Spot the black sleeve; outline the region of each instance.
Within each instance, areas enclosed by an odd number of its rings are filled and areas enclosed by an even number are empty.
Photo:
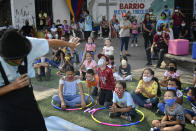
[[[127,75],[131,75],[131,67],[128,63],[127,67],[126,72],[127,70]]]

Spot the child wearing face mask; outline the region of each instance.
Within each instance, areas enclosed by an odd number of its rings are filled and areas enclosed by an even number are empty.
[[[86,57],[84,58],[86,58],[83,63],[80,69],[80,75],[82,80],[85,80],[86,79],[85,75],[86,77],[86,71],[89,69],[93,69],[96,74],[96,72],[97,64],[95,60],[93,60],[93,56],[92,56],[91,52],[86,52]]]
[[[152,107],[157,105],[159,100],[158,97],[159,96],[161,95],[160,87],[159,86],[158,79],[154,77],[154,71],[152,69],[148,68],[145,68],[143,72],[137,87],[136,90],[131,92],[131,94],[135,102],[140,106],[144,107],[148,109],[151,109]]]
[[[168,82],[168,84],[167,89],[170,90],[174,90],[176,93],[177,98],[176,96],[176,102],[181,105],[182,105],[183,101],[183,94],[181,90],[181,82],[175,78],[171,78]],[[165,112],[165,103],[164,102],[160,102],[159,104],[158,102],[158,109],[156,113],[159,114],[164,114]]]
[[[138,33],[138,29],[139,25],[138,26],[137,21],[138,20],[134,19],[132,25],[131,23],[132,35],[132,42],[131,47],[133,47],[134,46],[134,42],[135,42],[135,47],[139,46],[138,45],[137,42]]]
[[[106,38],[105,41],[105,47],[104,45],[102,54],[104,54],[108,56],[114,55],[114,48],[115,47],[111,46],[111,40],[108,38]]]
[[[161,121],[159,120],[153,120],[152,122],[152,126],[155,128],[151,128],[151,131],[162,131],[160,130],[169,131],[183,131],[185,128],[185,123],[184,110],[182,106],[180,104],[176,103],[176,92],[173,90],[167,90],[164,95],[164,100],[166,104],[165,107],[165,114]]]
[[[59,82],[59,94],[52,97],[53,102],[59,104],[62,109],[66,109],[68,107],[80,107],[85,108],[86,106],[86,101],[88,100],[88,96],[85,96],[84,93],[83,86],[80,80],[75,78],[74,75],[74,70],[73,66],[68,65],[70,64],[65,64],[62,69],[62,70],[60,71],[65,73],[65,78],[61,78]],[[80,93],[80,94],[78,93],[79,91]]]
[[[91,95],[92,93],[92,96],[97,96],[98,94],[98,83],[99,79],[97,75],[96,76],[93,69],[88,69],[86,73],[86,81],[87,85],[86,85],[88,89],[88,94]],[[92,88],[93,88],[93,92],[91,93]]]
[[[119,74],[115,73],[117,74],[114,74],[115,79],[117,80],[132,81],[131,71],[131,67],[129,63],[128,65],[128,62],[126,61],[128,61],[126,56],[124,55],[121,59],[121,65],[119,67]]]
[[[190,88],[187,94],[187,98],[190,103],[192,107],[192,109],[186,109],[184,110],[185,116],[191,123],[192,124],[196,126],[196,88]]]
[[[126,120],[128,121],[132,121],[133,117],[136,115],[135,106],[135,105],[131,96],[129,92],[126,91],[126,82],[124,81],[118,81],[116,82],[115,91],[113,93],[113,98],[112,103],[113,101],[112,107],[111,105],[109,115],[112,119],[112,117],[121,117],[121,118]]]
[[[114,62],[114,55],[110,55],[109,58],[109,62],[107,66],[112,69],[113,75],[116,81],[115,75],[117,74],[117,67]]]
[[[166,13],[162,12],[161,15],[161,19],[158,20],[156,26],[156,31],[157,31],[159,26],[163,24],[165,24],[169,25],[169,21],[168,21]]]
[[[179,39],[185,39],[189,40],[190,38],[189,33],[188,24],[187,26],[184,20],[183,20],[181,24],[180,32],[179,37]]]
[[[170,61],[168,64],[168,69],[165,71],[163,80],[162,80],[159,82],[161,86],[164,86],[160,89],[164,89],[162,90],[166,89],[164,87],[167,87],[168,83],[168,82],[171,78],[175,78],[180,81],[180,75],[178,70],[177,69],[177,65],[174,61]]]
[[[99,58],[98,65],[98,69],[97,69],[99,80],[99,84],[98,93],[99,95],[97,99],[98,99],[100,105],[103,105],[107,107],[111,106],[112,102],[113,93],[111,92],[113,91],[115,87],[115,83],[113,75],[112,69],[110,69],[107,65],[109,60],[108,56],[107,56],[103,54],[99,54],[98,57]]]
[[[95,45],[94,41],[92,37],[88,37],[88,43],[86,43],[85,48],[83,55],[82,62],[80,63],[83,63],[85,59],[86,53],[87,51],[92,53],[94,56],[96,49],[96,43]]]

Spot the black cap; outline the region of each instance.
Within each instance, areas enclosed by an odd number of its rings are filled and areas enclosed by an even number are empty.
[[[168,5],[166,5],[163,7],[168,8]]]
[[[32,47],[30,42],[27,38],[20,35],[17,31],[12,29],[13,30],[9,30],[4,33],[0,41],[0,56],[1,56],[7,59],[13,60],[23,58],[28,55],[31,50]]]

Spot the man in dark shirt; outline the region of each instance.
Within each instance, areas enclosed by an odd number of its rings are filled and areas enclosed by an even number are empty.
[[[31,35],[33,28],[32,26],[29,26],[29,22],[27,19],[25,22],[25,25],[21,28],[20,33],[21,34],[24,36],[28,36],[30,37],[33,35]]]

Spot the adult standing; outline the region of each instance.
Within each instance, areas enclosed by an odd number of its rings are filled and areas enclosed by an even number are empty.
[[[86,42],[88,39],[88,38],[90,35],[92,31],[92,20],[90,14],[89,16],[89,11],[87,10],[84,11],[85,19],[85,24],[84,35]]]
[[[147,48],[151,47],[153,40],[153,33],[152,35],[153,31],[153,23],[150,19],[150,14],[148,13],[146,13],[144,17],[144,21],[142,22],[143,34],[144,41],[144,45],[146,52],[146,56],[147,54]],[[147,65],[151,65],[151,63],[147,63]]]
[[[22,131],[26,130],[31,131],[47,131],[44,121],[43,117],[39,109],[33,93],[33,89],[31,83],[29,79],[35,77],[35,72],[32,66],[33,61],[37,58],[45,55],[49,50],[49,46],[57,48],[63,46],[70,46],[73,50],[78,44],[78,38],[73,40],[71,43],[59,40],[50,40],[40,39],[28,37],[27,38],[22,36],[14,30],[10,30],[5,32],[1,39],[0,46],[0,88],[0,130],[3,131]]]
[[[116,19],[116,15],[114,14],[112,19],[110,21],[110,28],[111,32],[110,30],[111,34],[111,38],[114,38],[116,34],[117,37],[119,35],[115,33],[117,33],[117,32],[115,28],[115,24],[116,26],[118,22],[119,24],[117,17]]]
[[[171,18],[173,19],[173,29],[174,37],[175,39],[179,38],[179,35],[182,22],[184,17],[185,17],[183,13],[181,12],[179,7],[177,6],[173,13],[172,14]]]
[[[32,33],[33,27],[29,25],[29,21],[27,20],[25,20],[25,25],[21,28],[20,33],[24,36],[30,36],[28,37],[32,36]]]
[[[102,22],[101,20],[100,24],[102,31],[102,35],[105,39],[106,38],[109,36],[109,24],[107,20],[106,21],[105,16],[102,16]]]
[[[122,21],[120,21],[120,28],[121,28],[119,33],[120,35],[120,54],[122,57],[123,53],[123,49],[125,45],[125,52],[126,56],[130,56],[130,54],[128,54],[128,46],[130,35],[131,23],[127,18],[127,17],[126,13],[123,13],[122,16],[123,20],[122,18]]]

